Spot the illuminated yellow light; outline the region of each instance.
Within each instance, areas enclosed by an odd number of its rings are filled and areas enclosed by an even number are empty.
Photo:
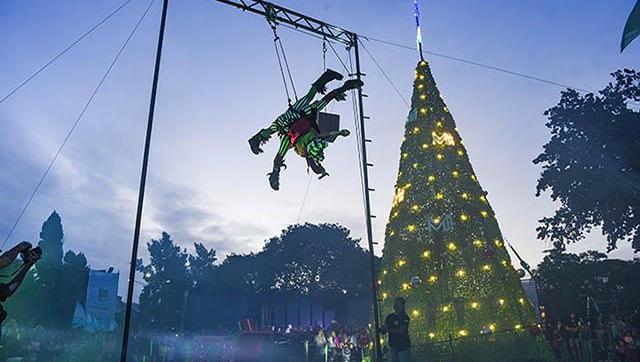
[[[425,258],[429,258],[430,254],[430,251],[429,250],[425,250],[422,254],[422,257]]]
[[[404,201],[407,189],[412,185],[409,183],[397,189],[392,202],[393,207],[395,207],[400,203]]]
[[[420,312],[416,309],[415,308],[412,312],[412,314],[415,318],[416,317],[420,315]]]
[[[428,282],[431,283],[435,283],[437,280],[438,279],[437,276],[433,275],[432,275],[428,278]]]
[[[471,175],[471,177],[470,178],[475,181],[477,180],[476,176],[475,175]]]
[[[471,304],[471,308],[474,309],[478,309],[479,307],[479,303],[477,302],[472,302]]]
[[[439,127],[442,127],[442,123],[443,122],[439,121],[435,124]]]
[[[388,294],[385,292],[382,293],[382,298],[385,299],[388,297]]]
[[[395,231],[391,230],[389,233],[390,236],[394,236],[395,235]],[[391,217],[393,217],[397,216],[397,211],[394,216]]]
[[[415,163],[412,165],[414,169],[417,169],[419,166],[419,164],[417,163]]]
[[[414,127],[413,132],[414,134],[419,132],[420,130],[420,128],[418,127]]]
[[[449,312],[451,308],[449,307],[451,306],[446,305],[444,307],[443,305],[442,311],[445,312]]]
[[[454,251],[458,248],[456,246],[455,243],[451,242],[450,242],[447,247],[448,247],[449,250]]]
[[[426,99],[426,95],[425,94],[421,94],[420,97],[421,100],[425,100]]]
[[[432,182],[436,180],[436,177],[432,175],[431,175],[429,176],[428,177],[428,181]]]
[[[462,156],[464,153],[460,148],[457,152],[458,154],[458,155]]]
[[[410,208],[414,211],[418,211],[419,210],[419,206],[418,205],[414,205]]]
[[[406,290],[410,289],[410,285],[407,283],[402,283],[402,290],[406,291]]]
[[[506,303],[504,299],[502,299],[502,298],[498,300],[498,303],[502,306]]]
[[[456,276],[461,277],[465,277],[466,273],[464,269],[460,269],[456,272]]]
[[[422,145],[423,150],[424,149],[426,149],[430,146],[429,145],[425,143],[425,144]]]
[[[419,77],[422,81],[425,77],[424,75],[420,75]]]
[[[488,216],[488,212],[486,211],[482,211],[480,212],[483,217],[486,218]]]
[[[435,225],[439,224],[441,220],[440,217],[434,217],[436,218],[432,218],[434,219],[432,220],[434,224],[437,224]]]
[[[469,198],[469,194],[465,192],[461,194],[461,197],[466,200]]]
[[[473,241],[473,245],[477,247],[481,247],[483,244],[482,240],[477,239]]]
[[[453,171],[452,173],[453,177],[457,177],[459,176],[459,172],[457,171]]]
[[[441,154],[437,154],[436,157],[438,160],[441,160],[445,157]]]
[[[502,241],[498,239],[494,240],[495,245],[498,247],[502,247],[503,245]]]
[[[432,332],[431,332],[428,334],[429,338],[433,339],[435,336],[436,335]]]
[[[444,197],[445,196],[441,193],[436,193],[435,198],[439,200],[443,199]]]
[[[458,331],[458,334],[461,336],[467,336],[468,334],[469,333],[465,330],[462,330]]]
[[[502,259],[501,264],[506,267],[508,264],[507,260],[503,260]]]
[[[483,195],[478,198],[483,202],[486,202],[487,200],[485,196]]]
[[[419,84],[418,87],[418,89],[421,89],[425,86],[423,84]]]
[[[408,156],[408,152],[407,154],[406,152],[402,154],[403,159],[407,158]]]
[[[522,329],[522,325],[518,324],[516,324],[515,327],[516,330],[518,330]]]
[[[494,332],[496,329],[496,325],[492,323],[493,324],[491,324],[488,326],[491,331]]]
[[[491,265],[487,264],[485,264],[484,266],[483,264],[482,270],[486,271],[490,271],[491,269]]]
[[[407,226],[407,230],[410,232],[412,232],[416,230],[416,226],[412,224],[411,224]]]
[[[525,302],[524,298],[519,298],[518,301],[520,304],[524,304]]]
[[[448,113],[449,112],[448,107],[444,106],[446,107],[443,107],[443,111]]]
[[[379,280],[377,281],[378,285],[382,285],[382,282],[383,281]]]
[[[421,114],[425,114],[427,113],[427,109],[425,108],[421,108],[420,111]]]
[[[386,275],[388,273],[387,269],[384,269],[383,271],[383,275]]]
[[[464,214],[461,214],[460,217],[461,221],[467,221],[469,219],[468,215]]]
[[[432,131],[432,144],[434,145],[447,146],[453,146],[455,145],[455,141],[452,135],[448,132],[443,132],[439,134],[434,131],[433,133]]]
[[[397,261],[397,265],[400,267],[404,266],[406,264],[406,260],[402,259],[401,259]]]
[[[420,66],[426,66],[427,64],[427,62],[423,60],[420,62]]]

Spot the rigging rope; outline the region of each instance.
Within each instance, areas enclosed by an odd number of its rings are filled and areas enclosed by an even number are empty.
[[[369,56],[380,71],[395,91],[405,104],[408,107],[412,107],[396,86],[372,54],[364,44],[362,41],[358,40],[362,46],[365,51]]]
[[[291,106],[291,98],[289,92],[285,75],[281,60],[280,53],[278,49],[277,42],[279,38],[276,31],[275,25],[271,25],[274,35],[274,47],[277,58],[280,71],[285,91],[287,98],[288,105]]]
[[[118,60],[149,11],[155,0],[151,0],[141,16],[116,54],[105,72],[92,92],[90,96],[60,145],[36,185],[25,204],[22,208],[0,247],[2,250],[9,240],[18,224],[47,176],[76,128],[83,117],[98,92],[111,72]]]
[[[282,41],[277,32],[277,25],[275,21],[268,18],[267,20],[273,32],[274,36],[274,46],[282,79],[287,97],[288,105],[291,106],[291,99],[284,70],[285,67],[288,75],[289,80],[295,99],[298,100],[297,93],[295,88],[295,84],[293,78],[288,62]],[[283,62],[284,61],[285,66],[283,69]],[[280,45],[280,49],[278,49],[278,44]]]
[[[50,60],[38,69],[18,85],[0,100],[0,105],[2,103],[13,95],[19,90],[52,64],[58,59],[98,28],[119,12],[130,3],[134,0],[127,0],[108,15],[84,33],[60,52],[56,55]]]

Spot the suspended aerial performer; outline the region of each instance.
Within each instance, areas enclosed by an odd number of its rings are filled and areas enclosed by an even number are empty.
[[[18,270],[12,280],[7,283],[0,283],[0,302],[5,302],[7,298],[13,295],[24,279],[24,278],[29,270],[42,256],[42,251],[40,247],[31,248],[32,246],[29,242],[23,241],[6,252],[0,255],[0,270],[1,270],[10,264],[20,255],[23,263]],[[0,304],[0,325],[7,316],[7,313]]]
[[[280,139],[279,149],[274,159],[272,172],[268,174],[271,187],[275,190],[279,190],[279,176],[281,168],[285,167],[284,158],[288,150],[295,147],[298,154],[306,159],[309,166],[315,173],[320,174],[320,179],[328,174],[320,163],[324,160],[324,150],[328,145],[327,139],[339,135],[347,137],[350,133],[346,130],[322,134],[317,124],[318,112],[328,105],[332,100],[341,101],[346,99],[346,91],[361,87],[364,83],[359,80],[347,80],[342,86],[331,91],[320,99],[313,102],[314,97],[319,93],[324,94],[328,83],[333,80],[341,80],[344,76],[333,70],[327,69],[311,86],[307,94],[292,105],[267,128],[261,130],[248,141],[252,152],[257,155],[264,151],[259,147],[268,141],[273,134],[277,133]]]

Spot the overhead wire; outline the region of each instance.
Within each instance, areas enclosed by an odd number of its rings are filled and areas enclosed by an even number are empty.
[[[41,176],[32,192],[13,223],[2,243],[0,249],[3,249],[15,230],[21,219],[45,180],[68,141],[82,119],[100,89],[111,72],[115,65],[151,8],[155,0],[151,0],[124,42],[121,46],[108,67],[93,90],[71,127]]]
[[[402,94],[399,90],[397,86],[396,86],[376,59],[364,44],[362,41],[358,40],[362,46],[365,51],[369,56],[380,71],[398,95],[403,101],[407,107],[408,107],[412,106],[410,104]]]
[[[423,52],[431,55],[458,62],[470,65],[472,65],[499,72],[522,78],[563,88],[568,88],[587,93],[591,91],[582,88],[573,86],[556,81],[547,79],[541,77],[528,74],[496,66],[475,61],[438,52],[423,50]],[[411,46],[391,41],[363,35],[360,36],[367,40],[397,47],[413,51],[416,51],[415,46]]]
[[[76,45],[106,22],[112,17],[118,13],[134,0],[127,0],[96,24],[86,31],[84,33],[56,55],[10,91],[7,95],[0,99],[0,104],[1,104],[8,99],[42,72]]]

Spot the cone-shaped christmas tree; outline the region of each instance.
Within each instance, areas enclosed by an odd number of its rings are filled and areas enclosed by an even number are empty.
[[[411,319],[410,334],[414,345],[423,345],[431,342],[442,341],[507,330],[515,334],[529,335],[526,331],[535,321],[533,309],[523,291],[517,271],[512,267],[497,221],[487,199],[487,193],[479,184],[452,116],[442,99],[426,61],[421,61],[416,69],[411,108],[401,149],[401,159],[393,203],[387,227],[381,272],[379,278],[379,292],[383,316],[392,312],[393,298],[400,295],[406,299],[407,312]]]

